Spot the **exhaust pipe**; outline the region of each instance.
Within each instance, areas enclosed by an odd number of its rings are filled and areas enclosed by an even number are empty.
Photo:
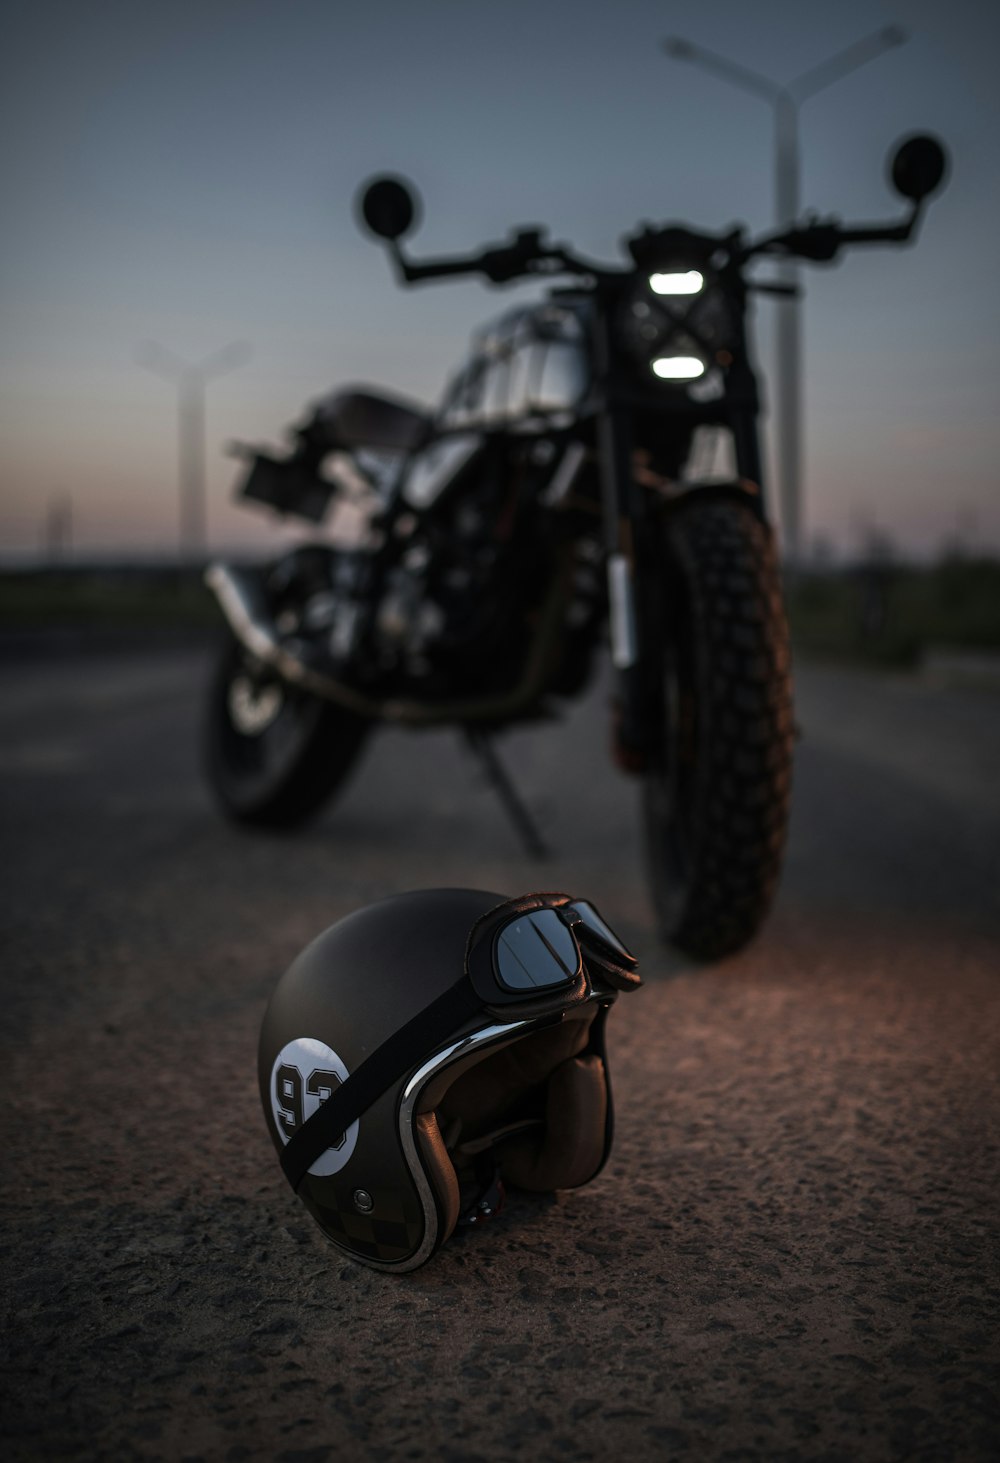
[[[572,560],[567,554],[540,610],[538,626],[521,681],[510,691],[494,697],[431,703],[368,697],[309,664],[282,642],[257,576],[217,561],[205,571],[204,581],[215,596],[233,634],[255,660],[274,672],[282,680],[364,717],[413,726],[425,726],[453,722],[505,720],[538,700],[544,691],[553,657],[557,650],[572,578]]]
[[[212,590],[233,633],[246,650],[261,664],[274,671],[279,678],[325,699],[333,701],[363,716],[374,717],[381,715],[380,704],[359,694],[327,674],[310,666],[282,644],[262,588],[255,575],[218,562],[209,567],[204,576],[206,585]]]

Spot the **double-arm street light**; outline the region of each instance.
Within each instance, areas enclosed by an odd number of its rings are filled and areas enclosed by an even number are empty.
[[[788,225],[798,216],[800,205],[800,155],[798,114],[801,103],[890,48],[908,39],[903,29],[891,25],[841,51],[784,86],[707,49],[676,36],[664,41],[664,50],[674,59],[691,62],[767,100],[774,109],[775,125],[774,220],[777,227]],[[794,564],[800,553],[802,480],[801,314],[797,297],[791,295],[778,299],[776,373],[778,483],[786,558]],[[799,270],[794,262],[781,265],[780,282],[796,288]]]
[[[178,394],[178,452],[180,505],[179,538],[181,557],[203,558],[207,547],[205,472],[205,390],[207,382],[236,369],[246,363],[251,353],[250,345],[240,342],[231,344],[196,363],[188,363],[156,342],[144,342],[136,352],[137,363],[176,386]]]

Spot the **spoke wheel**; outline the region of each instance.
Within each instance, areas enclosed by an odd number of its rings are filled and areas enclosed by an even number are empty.
[[[372,724],[364,718],[293,688],[256,668],[236,641],[229,639],[219,657],[210,686],[204,738],[206,774],[211,787],[225,812],[238,821],[265,826],[287,826],[300,822],[317,812],[348,778]]]

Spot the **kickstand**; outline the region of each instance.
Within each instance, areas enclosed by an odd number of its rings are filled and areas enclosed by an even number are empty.
[[[488,779],[496,792],[517,832],[529,857],[541,860],[547,858],[550,852],[525,804],[521,799],[499,757],[491,737],[487,732],[466,727],[464,733],[468,745],[479,760]]]

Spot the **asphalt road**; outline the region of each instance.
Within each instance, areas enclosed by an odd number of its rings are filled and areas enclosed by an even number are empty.
[[[743,955],[702,969],[657,946],[644,887],[634,789],[608,764],[602,689],[563,725],[509,738],[505,752],[556,850],[543,868],[527,863],[493,796],[455,737],[381,735],[341,804],[297,837],[250,836],[223,823],[200,781],[195,747],[204,656],[166,652],[2,661],[3,1061],[4,1456],[11,1459],[416,1459],[972,1460],[1000,1458],[998,1211],[1000,1207],[1000,695],[841,672],[801,670],[795,813],[785,881],[768,929]],[[455,1240],[420,1272],[393,1279],[340,1259],[287,1190],[265,1133],[255,1083],[255,1040],[267,996],[291,957],[325,925],[376,896],[425,884],[563,888],[595,898],[642,955],[648,987],[613,1011],[609,1034],[619,1131],[609,1168],[587,1189],[549,1199],[515,1199],[490,1229]]]

